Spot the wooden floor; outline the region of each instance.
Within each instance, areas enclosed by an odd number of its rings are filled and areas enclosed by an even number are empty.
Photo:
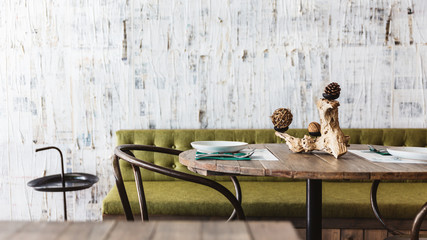
[[[383,226],[375,219],[325,219],[322,221],[323,225],[322,236],[324,240],[381,240],[387,237],[393,236],[385,230]],[[387,219],[386,223],[397,230],[409,235],[413,220],[393,220]],[[305,220],[301,219],[292,219],[293,224],[297,229],[297,231],[301,239],[305,239]],[[427,234],[427,221],[423,222],[420,234]]]
[[[305,228],[299,228],[293,228],[301,224],[297,222],[293,224],[289,221],[250,221],[244,222],[204,221],[196,220],[192,221],[178,220],[169,221],[131,222],[116,220],[108,220],[101,222],[0,222],[0,240],[16,240],[27,239],[44,240],[57,239],[61,240],[88,239],[112,240],[143,239],[151,240],[170,239],[184,240],[201,239],[207,240],[212,239],[220,240],[225,239],[248,240],[305,239]],[[325,240],[377,240],[391,236],[386,230],[373,228],[369,229],[352,228],[330,229],[322,229],[322,238]],[[421,234],[427,234],[427,231],[421,231]],[[349,223],[342,222],[343,226]],[[325,221],[326,225],[332,223]],[[410,233],[408,230],[402,232]]]
[[[325,240],[381,240],[385,238],[394,235],[388,234],[386,230],[372,229],[365,229],[367,230],[361,229],[322,229],[322,239]],[[305,229],[296,229],[301,239],[305,239]],[[423,231],[419,234],[427,234],[427,231]],[[409,234],[409,231],[401,231],[407,234]]]
[[[346,239],[359,240],[374,240],[383,239],[392,235],[387,233],[387,232],[383,227],[378,220],[374,219],[323,219],[322,222],[323,227],[322,234],[324,240],[342,240]],[[190,219],[194,221],[224,221],[224,218],[193,217],[191,216],[180,217],[174,216],[150,216],[150,219],[158,221],[181,221],[186,219]],[[400,220],[386,219],[386,223],[400,231],[409,234],[413,221],[412,219]],[[286,221],[291,222],[296,229],[301,239],[305,239],[305,230],[306,222],[305,218],[283,218],[274,220],[279,221]],[[113,216],[103,215],[104,220],[126,221],[124,216]],[[248,218],[249,221],[254,222],[260,221],[263,222],[268,222],[273,219],[259,218]],[[427,221],[423,221],[421,234],[427,234]],[[140,221],[140,215],[134,215],[134,218]]]
[[[136,222],[114,221],[104,221],[102,222],[38,222],[0,222],[0,240],[25,240],[29,239],[34,240],[87,240],[127,240],[131,239],[146,240],[229,240],[270,240],[283,239],[296,240],[300,239],[295,229],[289,221],[269,221],[245,222],[241,221],[237,222],[211,221],[166,221]]]

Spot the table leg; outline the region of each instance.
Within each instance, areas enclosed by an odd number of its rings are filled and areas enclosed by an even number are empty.
[[[306,186],[306,200],[307,212],[306,235],[306,240],[322,240],[322,180],[307,179]]]
[[[66,193],[67,192],[63,191],[63,201],[64,207],[63,205],[64,211],[64,221],[67,221],[67,215],[66,200]]]

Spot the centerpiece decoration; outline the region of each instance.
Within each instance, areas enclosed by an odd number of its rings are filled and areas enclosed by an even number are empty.
[[[275,110],[271,118],[274,125],[275,135],[285,140],[290,150],[294,152],[309,152],[315,150],[324,151],[338,158],[347,152],[347,148],[350,137],[345,135],[340,128],[338,118],[338,106],[340,106],[339,102],[336,100],[340,94],[340,87],[338,83],[333,82],[326,86],[323,96],[324,98],[319,99],[316,104],[318,109],[320,120],[320,124],[315,122],[309,123],[308,130],[311,136],[305,135],[304,138],[297,138],[290,135],[285,132],[292,121],[292,115],[289,109],[281,108]]]

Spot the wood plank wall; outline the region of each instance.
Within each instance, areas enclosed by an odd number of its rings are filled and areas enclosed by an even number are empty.
[[[389,233],[388,234],[386,230],[372,229],[322,229],[322,239],[333,240],[375,240],[384,239],[393,235]],[[301,239],[306,239],[306,233],[305,229],[296,229]],[[401,231],[405,234],[410,234],[410,231]],[[420,234],[426,234],[427,231],[420,231]]]
[[[54,0],[37,2],[23,0],[19,1],[0,1],[0,204],[0,220],[63,220],[61,195],[34,192],[26,186],[26,182],[41,175],[59,173],[59,159],[56,153],[34,153],[35,148],[50,145],[59,146],[65,154],[67,172],[76,171],[92,173],[100,176],[100,181],[93,189],[68,194],[70,220],[101,220],[101,203],[113,183],[111,160],[115,131],[119,129],[242,128],[271,128],[268,116],[278,107],[289,107],[295,115],[291,128],[306,127],[309,122],[319,120],[314,103],[320,97],[325,85],[333,81],[338,82],[342,87],[340,114],[341,127],[387,128],[392,127],[427,127],[427,79],[427,1],[421,0],[342,1],[328,0],[232,0],[123,1],[104,0],[94,1]]]

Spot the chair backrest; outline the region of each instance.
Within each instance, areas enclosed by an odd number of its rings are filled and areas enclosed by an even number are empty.
[[[131,165],[134,173],[135,180],[141,212],[141,217],[143,221],[148,219],[148,214],[146,201],[141,174],[140,168],[160,174],[179,179],[192,182],[206,186],[216,190],[217,191],[227,198],[234,208],[233,217],[236,213],[238,219],[245,219],[245,216],[239,200],[226,188],[220,184],[210,179],[178,171],[168,168],[160,166],[154,164],[135,157],[134,152],[140,151],[160,153],[175,155],[179,155],[182,151],[173,149],[144,145],[126,144],[115,147],[113,164],[118,191],[126,216],[127,220],[133,220],[133,216],[128,198],[126,193],[120,168],[119,159],[121,159]]]

